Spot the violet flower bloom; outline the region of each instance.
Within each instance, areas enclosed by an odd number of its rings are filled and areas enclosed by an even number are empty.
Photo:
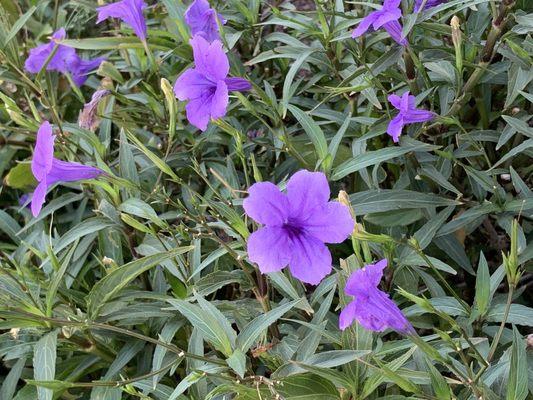
[[[147,29],[145,20],[143,15],[143,11],[148,5],[142,0],[122,0],[120,1],[103,6],[97,8],[98,16],[96,23],[98,24],[109,18],[118,18],[130,26],[138,37],[143,41],[145,41],[147,36]]]
[[[288,265],[293,276],[306,283],[316,285],[332,270],[332,257],[325,243],[341,243],[352,234],[354,226],[354,221],[347,206],[335,201],[329,201],[330,191],[326,176],[322,173],[302,170],[292,175],[287,184],[287,193],[283,194],[275,184],[268,182],[256,183],[249,188],[249,195],[242,204],[247,215],[264,226],[250,235],[247,242],[247,250],[250,261],[257,263],[262,273],[279,271]]]
[[[398,115],[390,121],[387,130],[388,135],[392,137],[394,142],[398,142],[404,126],[408,124],[428,121],[434,118],[436,116],[433,112],[425,110],[417,109],[415,103],[415,96],[409,94],[409,92],[405,92],[401,97],[395,94],[389,95],[388,100],[394,107],[400,111]]]
[[[94,92],[90,102],[85,104],[83,109],[80,113],[78,119],[78,124],[81,128],[86,129],[91,131],[95,131],[99,124],[100,120],[97,115],[97,111],[98,105],[106,96],[110,94],[110,91],[105,89],[101,89]]]
[[[368,330],[380,332],[390,328],[404,334],[414,333],[414,329],[395,303],[389,297],[386,293],[378,289],[379,283],[383,275],[383,270],[387,265],[387,260],[383,259],[375,264],[371,264],[353,272],[347,282],[345,289],[345,294],[356,297],[341,312],[339,318],[339,326],[342,331],[352,324],[355,319],[359,324]]]
[[[225,24],[227,21],[219,14],[214,9],[210,8],[208,0],[194,0],[192,4],[188,8],[185,13],[185,21],[190,28],[193,36],[200,35],[209,42],[220,39],[219,31],[219,27],[217,23],[217,17],[221,24]]]
[[[67,182],[97,178],[103,171],[95,167],[87,166],[74,162],[67,162],[54,158],[54,143],[55,137],[52,133],[52,128],[48,121],[44,121],[41,125],[37,133],[37,137],[33,157],[31,164],[31,169],[34,176],[39,183],[32,195],[31,211],[34,217],[38,215],[44,203],[47,190],[50,186],[58,182]]]
[[[66,38],[66,34],[65,29],[61,28],[52,35],[52,39],[49,44],[44,44],[30,50],[29,55],[25,63],[25,69],[31,73],[38,73],[43,67],[45,63],[56,47],[57,47],[54,54],[46,66],[46,71],[57,71],[64,74],[69,73],[77,86],[82,86],[87,79],[87,74],[98,67],[105,58],[98,58],[90,60],[83,60],[77,55],[75,49],[61,44],[57,44],[56,40],[61,40]]]
[[[401,0],[384,0],[383,7],[379,10],[372,12],[360,21],[359,25],[356,27],[352,33],[352,38],[356,38],[367,32],[369,29],[376,30],[383,27],[396,42],[403,46],[408,44],[406,39],[402,35],[402,26],[397,20],[401,18],[402,13],[399,7]]]
[[[218,39],[209,44],[202,36],[196,35],[190,41],[193,51],[195,67],[187,70],[176,80],[174,87],[175,96],[181,101],[188,100],[186,107],[187,118],[190,123],[204,132],[207,128],[210,118],[217,119],[225,116],[229,98],[229,91],[245,91],[251,89],[251,85],[246,79],[235,77],[227,77],[229,70],[229,61],[222,48],[222,44]]]
[[[444,3],[448,1],[446,0],[427,0],[424,9],[431,8]],[[415,9],[414,7],[415,12],[419,12],[422,4],[423,0],[415,0]]]

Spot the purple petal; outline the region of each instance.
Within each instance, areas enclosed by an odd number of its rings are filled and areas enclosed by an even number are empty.
[[[97,8],[98,15],[97,24],[108,18],[119,18],[131,27],[137,36],[142,40],[146,40],[147,29],[145,20],[143,14],[143,9],[147,7],[146,3],[142,0],[123,0],[108,5]]]
[[[290,242],[283,228],[277,227],[263,227],[250,235],[247,241],[247,250],[250,261],[257,263],[262,273],[268,273],[278,271],[285,267],[289,262],[292,253],[291,249]]]
[[[385,0],[383,4],[383,9],[385,10],[398,9],[401,3],[401,0]]]
[[[351,302],[346,305],[346,306],[341,312],[339,316],[339,329],[344,330],[352,324],[355,319],[356,315],[356,305],[355,301],[351,301]]]
[[[291,208],[290,216],[302,223],[303,223],[313,215],[313,211],[318,208],[321,210],[328,203],[330,195],[329,185],[325,174],[318,172],[312,172],[304,170],[300,170],[291,177],[287,184],[287,195]]]
[[[346,283],[345,289],[345,293],[352,296],[356,296],[367,292],[373,288],[377,288],[383,276],[383,270],[387,265],[387,259],[383,259],[374,264],[366,265],[362,268],[353,272]]]
[[[229,100],[228,88],[223,80],[219,80],[217,84],[216,90],[212,98],[211,107],[210,112],[211,118],[216,119],[221,118],[225,116]]]
[[[387,128],[387,134],[392,137],[393,141],[396,143],[398,142],[404,125],[403,114],[401,113],[391,120]]]
[[[433,112],[425,110],[420,110],[414,109],[416,110],[411,110],[404,114],[403,119],[405,124],[406,123],[414,123],[425,122],[431,120],[436,116]]]
[[[400,110],[401,108],[401,97],[395,94],[392,94],[388,96],[388,100],[396,109]]]
[[[32,215],[36,218],[40,212],[45,201],[46,194],[48,186],[46,180],[42,180],[36,188],[32,195],[31,207]]]
[[[49,171],[52,169],[55,136],[52,133],[52,127],[48,121],[44,121],[41,125],[37,133],[36,143],[31,164],[31,169],[34,176],[38,181],[44,180]]]
[[[375,289],[368,292],[366,296],[360,296],[354,300],[356,304],[355,313],[357,321],[366,329],[379,332],[383,331],[389,328],[393,329],[401,333],[407,334],[413,332],[414,330],[409,322],[402,313],[396,304],[382,291]]]
[[[56,159],[53,159],[52,167],[47,176],[47,181],[49,185],[51,185],[57,182],[67,182],[83,180],[94,179],[103,173],[103,171],[95,167],[89,166],[74,162],[69,162]]]
[[[248,190],[249,196],[243,202],[243,207],[247,215],[259,223],[270,226],[282,226],[287,220],[289,212],[289,204],[286,195],[282,193],[277,186],[269,182],[260,182],[252,185]]]
[[[400,11],[397,7],[396,9],[390,9],[392,10],[378,12],[378,18],[374,21],[373,26],[372,24],[374,30],[376,30],[383,26],[387,23],[391,22],[396,21],[402,16],[401,9]]]
[[[448,1],[449,0],[429,0],[426,2],[425,9],[437,6],[438,5],[442,4]],[[417,12],[419,11],[422,4],[422,0],[415,0],[415,12]]]
[[[227,22],[217,14],[215,10],[210,7],[207,0],[195,0],[189,7],[185,13],[185,21],[190,28],[193,36],[199,35],[206,39],[209,42],[220,39],[219,28],[216,20],[218,16],[221,24]]]
[[[247,91],[252,89],[252,87],[251,83],[247,80],[243,78],[237,77],[229,77],[225,79],[225,82],[228,88],[228,91]]]
[[[410,108],[415,108],[415,97],[410,95],[409,91],[407,91],[401,96],[401,100],[400,111],[403,112],[408,112]]]
[[[405,47],[408,43],[406,39],[402,35],[402,27],[398,21],[393,21],[383,24],[383,27],[395,41],[399,44]]]
[[[213,82],[209,80],[195,69],[192,68],[187,70],[181,75],[177,79],[174,86],[174,94],[181,101],[198,98],[210,91],[216,86]]]
[[[210,116],[211,98],[205,97],[198,97],[200,98],[191,99],[186,106],[186,112],[187,120],[193,125],[202,131],[206,130],[210,120]]]
[[[85,60],[78,58],[77,62],[71,65],[69,69],[73,79],[74,83],[79,87],[83,85],[87,79],[88,73],[98,68],[105,58],[101,57],[100,58]]]
[[[327,275],[331,272],[332,266],[332,258],[330,252],[324,243],[310,235],[299,234],[292,237],[290,249],[292,256],[289,264],[289,268],[293,276],[305,283],[316,285]]]
[[[189,42],[193,49],[194,60],[197,71],[213,81],[216,82],[220,80],[224,80],[227,76],[229,71],[229,62],[227,57],[222,48],[222,43],[216,39],[211,44],[202,37],[196,34]]]
[[[66,35],[65,30],[62,28],[52,35],[52,39],[48,44],[44,44],[30,50],[29,55],[25,63],[25,68],[28,72],[37,73],[42,69],[46,61],[57,46],[57,48],[53,56],[49,61],[46,67],[47,71],[67,72],[71,64],[77,60],[76,49],[55,43],[56,40],[64,39]]]
[[[352,34],[352,38],[356,38],[362,35],[367,32],[371,25],[376,21],[379,16],[378,12],[376,11],[371,13],[361,20],[357,27],[353,30]]]
[[[317,212],[310,218],[306,220],[304,227],[305,232],[326,243],[341,243],[349,237],[353,231],[354,225],[354,221],[348,207],[336,201],[333,201],[326,204],[326,205],[321,212]]]

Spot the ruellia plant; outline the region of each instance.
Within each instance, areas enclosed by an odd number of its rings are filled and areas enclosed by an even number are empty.
[[[226,0],[120,0],[0,0],[0,234],[0,400],[375,400],[533,400],[532,217],[533,2],[529,0]]]

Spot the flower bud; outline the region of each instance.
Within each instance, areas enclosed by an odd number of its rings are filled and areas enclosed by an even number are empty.
[[[463,65],[462,37],[462,33],[460,29],[460,21],[457,16],[453,16],[450,23],[452,34],[452,41],[454,45],[456,58],[456,67],[460,75],[462,75]]]

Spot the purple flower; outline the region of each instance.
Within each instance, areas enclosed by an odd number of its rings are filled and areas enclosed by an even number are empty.
[[[206,0],[194,0],[185,13],[185,20],[191,30],[192,36],[200,35],[209,42],[220,39],[219,31],[219,27],[217,23],[217,17],[222,25],[227,21],[213,9],[209,7],[209,2]]]
[[[147,34],[147,29],[145,20],[143,15],[143,11],[147,6],[143,0],[123,0],[103,6],[97,8],[98,15],[97,24],[109,18],[118,18],[130,26],[141,40],[146,40]]]
[[[187,70],[178,78],[174,86],[174,94],[180,101],[188,100],[186,107],[187,118],[190,123],[204,132],[207,128],[210,118],[217,119],[225,116],[229,98],[229,91],[243,91],[251,89],[250,83],[243,78],[227,77],[229,70],[229,61],[222,48],[222,44],[218,39],[209,44],[202,36],[196,35],[190,41],[193,51],[195,67]]]
[[[64,45],[58,44],[57,40],[65,39],[66,35],[65,29],[61,28],[53,34],[50,43],[41,45],[35,48],[30,50],[29,55],[25,63],[25,68],[28,72],[37,73],[42,69],[45,63],[56,47],[57,47],[54,54],[46,66],[46,71],[57,71],[65,74],[70,73],[74,82],[77,86],[82,86],[87,79],[87,74],[92,70],[98,67],[105,58],[98,58],[91,60],[83,60],[77,55],[75,49]]]
[[[448,1],[446,0],[427,0],[424,9],[430,8],[444,3]],[[415,0],[415,12],[417,12],[419,11],[422,4],[423,0]]]
[[[430,111],[417,109],[415,105],[415,96],[409,94],[409,92],[405,92],[401,97],[395,94],[389,95],[388,100],[394,107],[400,111],[398,115],[393,119],[390,122],[387,129],[387,133],[392,137],[394,142],[398,142],[404,126],[408,124],[428,121],[434,118],[435,114]]]
[[[361,21],[352,33],[352,38],[356,38],[367,32],[371,27],[374,31],[382,27],[383,27],[396,42],[403,46],[408,44],[406,39],[402,35],[402,27],[398,21],[401,17],[402,13],[399,7],[401,0],[384,0],[383,7],[379,10],[372,12],[364,18]]]
[[[347,206],[335,201],[329,201],[330,191],[326,176],[322,173],[302,170],[292,175],[287,184],[287,193],[283,194],[276,185],[269,182],[256,183],[249,188],[249,195],[243,203],[246,214],[264,226],[249,236],[247,243],[247,250],[250,261],[257,263],[262,274],[281,270],[288,265],[292,275],[304,282],[316,285],[332,270],[332,257],[325,243],[340,243],[350,236],[354,227],[354,222]]]
[[[357,320],[361,326],[368,330],[380,332],[390,328],[404,334],[415,333],[412,326],[402,313],[398,307],[389,297],[386,293],[378,289],[378,286],[383,274],[383,270],[387,265],[387,260],[383,259],[375,264],[371,264],[353,272],[347,282],[345,289],[345,294],[355,297],[341,312],[339,318],[339,326],[342,331],[352,324],[354,320]]]
[[[39,183],[32,195],[31,211],[34,217],[38,215],[45,201],[45,198],[48,187],[58,182],[68,182],[95,178],[104,172],[99,169],[73,162],[67,162],[54,158],[54,143],[55,137],[52,133],[52,128],[48,121],[44,121],[41,125],[37,133],[37,137],[33,157],[31,164],[31,169],[34,176]]]
[[[98,105],[102,100],[105,97],[110,94],[109,90],[102,89],[94,92],[90,102],[85,104],[83,109],[80,113],[78,119],[78,124],[81,128],[93,131],[98,127],[100,121],[96,114],[97,112]]]

